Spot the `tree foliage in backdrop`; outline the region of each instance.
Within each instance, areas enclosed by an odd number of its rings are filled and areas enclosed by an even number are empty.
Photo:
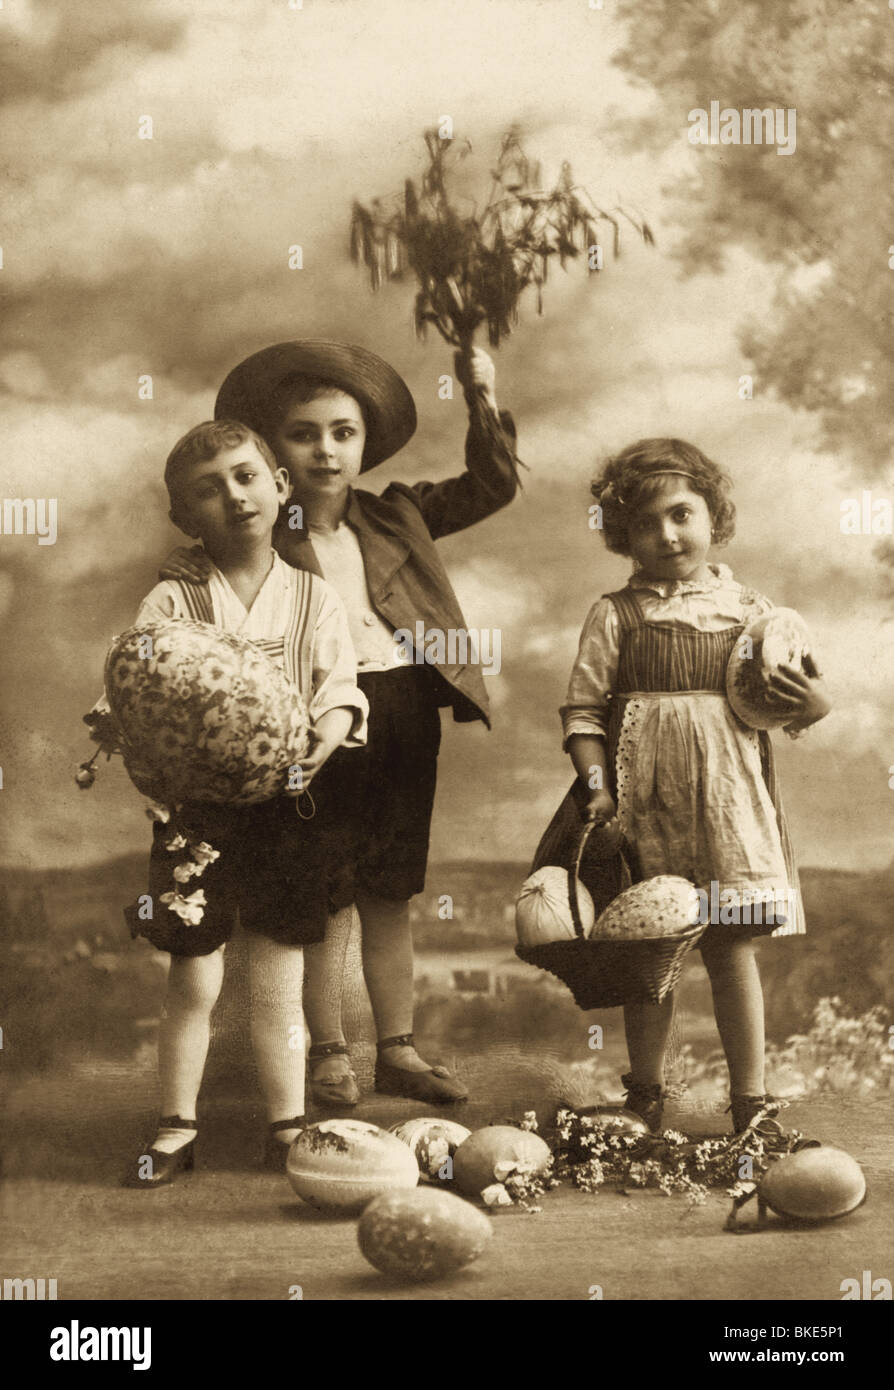
[[[894,436],[894,267],[894,127],[891,117],[894,76],[894,11],[878,0],[636,0],[619,0],[617,11],[626,29],[626,42],[616,61],[630,77],[655,89],[655,109],[627,132],[636,147],[646,141],[657,150],[688,139],[688,113],[695,108],[795,108],[797,139],[795,153],[780,158],[774,145],[694,147],[694,175],[668,190],[685,236],[678,255],[689,273],[721,267],[726,249],[740,246],[780,267],[775,312],[770,322],[745,323],[741,343],[755,366],[757,379],[793,407],[815,412],[821,424],[821,444],[841,456],[865,484],[890,483]],[[882,543],[892,560],[894,550],[889,539]]]

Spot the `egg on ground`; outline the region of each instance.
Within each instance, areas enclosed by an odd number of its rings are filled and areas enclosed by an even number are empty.
[[[484,1189],[496,1181],[501,1182],[514,1172],[524,1176],[538,1176],[546,1170],[552,1155],[544,1140],[534,1133],[507,1125],[494,1125],[476,1131],[458,1147],[454,1156],[454,1180],[459,1191],[471,1197],[478,1197]]]
[[[452,1157],[460,1143],[469,1137],[471,1131],[455,1122],[438,1118],[422,1117],[399,1123],[391,1127],[390,1132],[407,1145],[414,1153],[423,1176],[435,1178],[448,1157]]]
[[[413,1152],[395,1136],[375,1125],[352,1119],[331,1119],[312,1125],[300,1133],[291,1146],[286,1161],[286,1174],[293,1189],[301,1199],[320,1210],[338,1210],[346,1214],[361,1210],[369,1201],[385,1192],[416,1187],[419,1179],[419,1168]]]
[[[358,1240],[362,1253],[371,1264],[384,1273],[423,1282],[442,1278],[459,1270],[479,1257],[492,1237],[491,1223],[484,1213],[455,1194],[427,1186],[411,1191],[389,1193],[376,1198],[365,1208],[358,1227]]]

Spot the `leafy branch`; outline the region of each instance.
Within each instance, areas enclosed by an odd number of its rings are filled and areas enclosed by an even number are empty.
[[[538,313],[543,312],[543,292],[554,256],[564,270],[568,261],[584,255],[591,272],[603,268],[598,238],[600,227],[609,228],[613,254],[620,255],[622,221],[630,224],[647,245],[655,244],[650,227],[618,207],[608,210],[598,205],[584,188],[576,184],[568,161],[564,162],[554,188],[543,190],[540,165],[529,160],[520,142],[518,127],[512,126],[502,138],[488,199],[483,209],[463,210],[452,187],[458,166],[472,150],[467,141],[460,146],[431,129],[424,134],[428,163],[417,186],[407,178],[403,197],[392,209],[376,197],[368,208],[355,200],[351,216],[350,246],[353,262],[367,266],[373,291],[412,270],[419,285],[414,308],[416,334],[423,339],[431,323],[446,341],[467,356],[478,328],[486,323],[489,344],[496,348],[517,323],[519,300],[528,287],[535,288]]]

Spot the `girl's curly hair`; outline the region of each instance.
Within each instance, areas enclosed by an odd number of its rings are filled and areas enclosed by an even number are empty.
[[[591,484],[591,493],[602,509],[602,531],[607,548],[616,553],[629,556],[629,523],[637,509],[653,495],[661,482],[654,475],[677,469],[688,475],[687,480],[692,489],[704,497],[712,520],[712,541],[718,545],[725,545],[735,532],[735,507],[730,498],[731,480],[718,466],[695,446],[682,440],[671,438],[648,438],[631,445],[606,462],[601,473]]]

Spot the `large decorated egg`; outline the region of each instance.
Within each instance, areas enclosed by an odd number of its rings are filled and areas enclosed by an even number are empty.
[[[307,709],[299,692],[261,649],[245,638],[193,620],[169,619],[130,629],[114,641],[106,660],[105,689],[130,777],[141,792],[169,805],[191,800],[246,805],[279,796],[287,783],[289,769],[307,752],[309,723]]]
[[[848,1214],[861,1204],[866,1194],[866,1184],[860,1165],[846,1152],[831,1146],[815,1146],[787,1155],[774,1162],[761,1179],[758,1192],[762,1200],[777,1214],[805,1221],[825,1221]]]
[[[384,1193],[416,1187],[419,1179],[419,1169],[413,1152],[394,1135],[376,1125],[353,1119],[332,1119],[313,1124],[301,1132],[290,1147],[286,1162],[286,1174],[293,1189],[302,1200],[321,1210],[340,1211],[346,1214],[359,1211],[374,1198]]]
[[[526,879],[516,900],[516,928],[519,944],[529,947],[562,940],[573,940],[577,937],[569,899],[569,876],[567,870],[554,866],[544,866]],[[595,918],[595,910],[591,896],[584,885],[578,881],[577,888],[578,909],[585,936],[591,929]]]
[[[782,726],[793,718],[791,707],[779,700],[768,683],[771,676],[783,664],[815,673],[810,652],[810,637],[805,623],[797,611],[787,608],[778,608],[753,620],[737,641],[730,656],[726,678],[727,697],[736,715],[750,728],[764,730]]]
[[[417,1118],[392,1126],[390,1131],[411,1149],[415,1156],[421,1173],[426,1176],[434,1178],[443,1166],[445,1160],[453,1155],[460,1144],[469,1137],[471,1131],[455,1122],[438,1118]]]
[[[591,938],[616,940],[656,938],[681,934],[698,924],[702,905],[696,888],[689,880],[673,875],[660,875],[635,884],[616,897],[600,915],[590,934]]]
[[[478,1197],[484,1189],[496,1182],[500,1183],[513,1174],[528,1177],[537,1176],[545,1172],[551,1157],[549,1148],[542,1138],[532,1132],[505,1125],[493,1125],[475,1132],[457,1148],[453,1162],[454,1180],[459,1191],[471,1197]]]
[[[376,1198],[364,1210],[357,1230],[361,1252],[376,1268],[387,1274],[419,1281],[432,1281],[453,1273],[478,1258],[492,1237],[491,1222],[485,1214],[468,1202],[450,1192],[429,1188],[420,1188],[413,1191],[390,1193]]]

